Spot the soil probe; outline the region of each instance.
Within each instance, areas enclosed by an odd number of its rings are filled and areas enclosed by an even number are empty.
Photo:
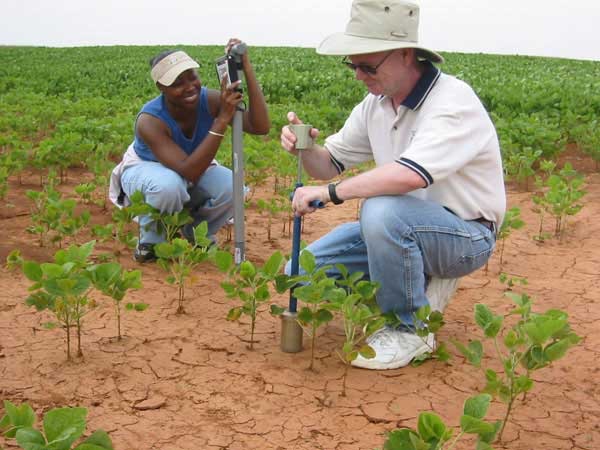
[[[244,165],[243,142],[243,109],[239,104],[233,117],[232,132],[232,150],[234,210],[234,259],[237,266],[245,260],[245,228],[244,205]],[[246,44],[240,43],[233,46],[229,52],[235,61],[237,73],[237,79],[241,81],[243,76],[242,67],[242,57],[246,52]]]
[[[302,349],[302,336],[303,330],[297,320],[297,300],[293,293],[293,287],[290,291],[289,308],[282,314],[281,349],[284,352],[291,353],[300,352]],[[294,215],[293,241],[292,245],[291,262],[291,277],[299,274],[299,259],[301,238],[302,216]],[[294,192],[298,188],[303,186],[302,181],[302,154],[303,150],[298,149],[298,170],[297,179]],[[324,208],[324,203],[320,201],[312,201],[309,206],[320,208]]]

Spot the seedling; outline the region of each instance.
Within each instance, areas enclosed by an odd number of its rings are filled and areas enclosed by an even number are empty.
[[[152,207],[144,202],[143,195],[140,191],[136,191],[129,199],[131,203],[126,207],[114,209],[112,217],[115,225],[114,227],[115,239],[119,242],[125,244],[128,248],[133,249],[136,245],[138,240],[137,233],[133,233],[128,227],[128,224],[132,223],[136,217],[149,214]],[[106,234],[106,231],[99,230],[99,233]],[[111,227],[107,226],[107,230],[113,229]]]
[[[176,284],[178,287],[178,303],[177,314],[185,313],[184,305],[185,295],[185,284],[186,280],[193,282],[194,278],[193,270],[200,264],[208,259],[211,253],[215,251],[212,240],[206,236],[208,227],[206,222],[203,222],[194,229],[194,243],[190,243],[187,239],[177,238],[169,242],[163,242],[154,246],[155,255],[159,258],[157,264],[170,274],[165,281],[171,284]]]
[[[266,212],[268,221],[267,226],[267,238],[270,242],[271,238],[271,231],[273,219],[278,214],[285,208],[282,205],[282,199],[279,197],[273,197],[267,201],[259,199],[256,203],[258,210],[261,215]],[[286,206],[289,202],[285,202]]]
[[[530,376],[532,372],[548,366],[565,355],[569,349],[580,341],[580,337],[571,330],[566,312],[558,310],[549,310],[542,314],[531,312],[532,300],[525,294],[518,294],[506,291],[505,295],[511,299],[516,305],[510,313],[520,317],[517,323],[510,327],[504,336],[503,343],[506,350],[500,350],[499,335],[503,322],[503,317],[494,315],[486,305],[480,304],[475,305],[475,321],[487,338],[493,340],[497,356],[503,366],[503,374],[499,374],[491,369],[482,369],[481,364],[484,352],[482,343],[478,340],[472,341],[466,346],[453,340],[456,347],[471,364],[483,370],[487,382],[484,392],[499,398],[503,402],[507,404],[506,412],[497,439],[501,440],[502,435],[518,396],[527,393],[532,389],[534,382]]]
[[[447,362],[451,357],[447,350],[446,343],[436,340],[436,345],[433,347],[427,337],[431,334],[436,335],[445,324],[442,311],[432,310],[430,305],[425,305],[417,310],[412,316],[412,324],[407,324],[396,314],[392,312],[385,315],[387,325],[394,328],[400,328],[411,329],[423,342],[430,349],[412,360],[411,365],[416,367],[431,359],[436,359],[443,362]]]
[[[237,298],[243,305],[231,308],[227,315],[227,320],[236,321],[244,314],[248,315],[251,319],[249,349],[253,349],[256,319],[261,305],[269,300],[271,296],[269,285],[274,282],[284,262],[284,257],[278,250],[270,256],[263,266],[258,268],[249,261],[243,261],[239,266],[235,266],[233,257],[229,252],[220,251],[216,252],[216,262],[218,269],[228,275],[228,280],[220,283],[229,298]]]
[[[509,276],[509,275],[505,273],[501,273],[499,277],[499,281],[507,286],[506,290],[510,291],[511,290],[518,284],[518,285],[525,286],[528,284],[528,280],[524,277],[517,277]]]
[[[327,300],[331,302],[330,308],[340,313],[343,321],[345,340],[341,352],[335,351],[345,365],[342,388],[342,396],[346,396],[346,381],[348,369],[351,363],[360,355],[365,358],[370,359],[376,356],[375,350],[364,341],[386,323],[375,301],[375,295],[378,288],[378,283],[363,280],[364,273],[360,272],[349,273],[346,267],[340,263],[335,266],[341,275],[337,282],[341,287],[329,291]]]
[[[186,208],[173,214],[163,213],[151,207],[151,211],[150,215],[156,223],[158,230],[164,233],[166,241],[171,242],[176,236],[179,231],[186,225],[192,222],[193,220]]]
[[[75,407],[54,408],[44,414],[42,432],[34,427],[36,418],[33,409],[26,403],[17,406],[5,399],[4,404],[5,414],[0,421],[0,431],[4,430],[3,435],[7,438],[16,438],[16,442],[20,448],[27,450],[68,450],[84,433],[86,426],[87,408]],[[75,447],[74,450],[113,450],[112,442],[108,434],[102,430],[97,430]]]
[[[83,183],[76,186],[74,189],[82,201],[83,204],[90,204],[92,200],[92,195],[95,190],[97,186],[91,182]]]
[[[334,279],[328,277],[326,273],[332,266],[325,266],[317,269],[315,258],[313,254],[307,250],[300,252],[299,261],[300,266],[306,274],[294,277],[289,279],[290,285],[299,285],[294,288],[293,295],[306,304],[299,311],[297,317],[298,322],[306,331],[311,338],[311,358],[309,370],[314,370],[314,355],[317,330],[319,327],[333,319],[332,308],[329,302],[333,290],[339,289],[336,284]],[[282,293],[281,283],[278,284],[278,292]]]
[[[438,311],[432,311],[430,306],[426,305],[418,309],[414,316],[415,334],[420,337],[427,346],[429,346],[430,350],[413,359],[411,366],[418,366],[430,359],[436,359],[442,362],[447,362],[451,356],[447,350],[446,343],[436,340],[435,348],[429,345],[427,338],[430,333],[436,336],[438,332],[445,324],[442,312]]]
[[[26,192],[27,197],[33,201],[33,209],[31,215],[33,225],[26,230],[39,235],[39,245],[44,246],[46,238],[51,231],[55,232],[51,239],[52,242],[58,242],[60,247],[63,239],[67,236],[75,234],[89,222],[90,216],[89,211],[84,211],[78,216],[74,214],[76,203],[74,199],[63,199],[62,194],[54,189],[53,179],[51,178],[44,191],[39,192],[30,190]]]
[[[513,230],[522,228],[525,224],[520,215],[521,212],[519,207],[513,207],[506,211],[503,222],[498,232],[498,238],[501,242],[500,261],[500,270],[502,269],[504,248],[506,240]]]
[[[567,217],[577,214],[581,210],[583,206],[577,202],[587,193],[582,188],[584,181],[583,177],[575,171],[568,162],[557,174],[550,174],[544,184],[546,191],[532,198],[538,208],[537,212],[541,215],[540,226],[540,233],[538,239],[542,240],[542,229],[544,212],[549,212],[555,219],[555,224],[554,235],[559,238],[562,236],[567,223]]]
[[[421,413],[418,418],[417,430],[406,428],[393,430],[388,435],[383,450],[440,450],[445,448],[454,449],[460,438],[465,434],[472,434],[477,435],[476,450],[492,450],[491,444],[500,426],[501,422],[490,423],[483,420],[487,413],[492,396],[485,394],[478,394],[467,399],[464,404],[463,413],[460,420],[460,431],[451,443],[453,429],[446,426],[437,414],[427,412]]]
[[[128,271],[124,270],[121,265],[115,262],[100,264],[90,267],[89,272],[94,287],[112,299],[114,303],[117,323],[117,336],[118,340],[122,340],[121,329],[121,303],[126,294],[129,289],[138,289],[142,287],[141,280],[141,271],[137,270]],[[144,311],[148,305],[142,302],[134,303],[129,302],[125,306],[127,310]]]
[[[59,250],[54,257],[54,263],[45,263],[41,264],[31,261],[24,261],[21,266],[26,277],[34,283],[28,290],[35,292],[27,298],[26,304],[33,306],[39,311],[48,310],[54,314],[57,322],[45,323],[45,327],[50,329],[59,326],[63,327],[67,335],[67,359],[71,360],[71,337],[70,330],[72,326],[76,326],[77,332],[77,355],[82,357],[81,344],[81,333],[82,319],[87,312],[95,307],[95,302],[90,300],[88,296],[92,287],[90,278],[87,269],[90,264],[88,260],[94,248],[95,241],[91,241],[81,246],[72,245],[66,250]]]
[[[534,165],[543,154],[542,150],[538,149],[535,150],[530,147],[525,147],[508,155],[506,165],[508,174],[512,176],[524,187],[526,191],[529,191],[529,179],[535,175]]]

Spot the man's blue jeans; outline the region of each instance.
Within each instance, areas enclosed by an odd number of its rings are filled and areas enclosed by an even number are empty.
[[[232,174],[231,170],[222,166],[210,166],[200,178],[195,185],[188,187],[186,180],[177,173],[157,162],[142,162],[126,169],[121,178],[121,185],[126,195],[130,196],[137,191],[141,191],[146,202],[158,210],[171,214],[187,208],[194,219],[193,226],[197,226],[200,222],[207,221],[208,227],[208,236],[213,236],[233,215]],[[139,218],[140,232],[140,243],[146,243],[153,244],[162,242],[166,239],[162,234],[157,232],[156,224],[147,216],[143,216]]]
[[[495,247],[495,234],[483,224],[475,221],[465,221],[437,204],[406,195],[373,197],[365,200],[362,206],[360,221],[342,224],[306,248],[315,255],[318,266],[342,263],[351,273],[359,271],[365,272],[365,278],[381,283],[377,296],[377,302],[383,313],[395,312],[405,324],[412,325],[415,311],[428,303],[425,293],[428,279],[432,277],[447,278],[458,278],[466,275],[485,265]],[[327,275],[334,277],[340,275],[334,266]],[[285,272],[289,274],[290,268],[289,263]]]

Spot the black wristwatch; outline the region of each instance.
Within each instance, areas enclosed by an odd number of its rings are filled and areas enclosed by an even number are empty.
[[[338,205],[343,203],[345,201],[338,197],[336,193],[336,189],[337,183],[330,183],[328,186],[328,191],[330,199],[334,205]]]

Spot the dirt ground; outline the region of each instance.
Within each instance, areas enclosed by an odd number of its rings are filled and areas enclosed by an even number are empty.
[[[124,313],[124,340],[116,341],[115,317],[110,300],[98,298],[101,305],[85,318],[82,342],[84,357],[66,362],[64,331],[41,328],[51,317],[24,305],[29,283],[21,273],[0,269],[0,399],[29,403],[40,417],[52,407],[83,406],[89,409],[87,432],[100,428],[109,432],[116,450],[237,449],[382,449],[385,431],[404,426],[415,427],[418,413],[434,410],[448,424],[457,428],[464,400],[485,386],[483,374],[471,368],[451,345],[452,364],[430,361],[419,367],[377,372],[352,368],[348,373],[346,397],[340,396],[344,367],[335,352],[343,340],[341,324],[335,320],[319,332],[316,371],[307,371],[310,355],[305,334],[305,351],[287,355],[279,350],[280,322],[265,311],[258,318],[258,342],[252,352],[247,347],[248,319],[235,324],[224,319],[233,301],[227,298],[219,285],[222,275],[210,264],[200,267],[196,283],[187,290],[186,315],[176,315],[176,288],[165,282],[165,274],[157,265],[143,265],[143,289],[129,294],[129,300],[150,303],[148,311]],[[568,311],[572,327],[584,340],[562,360],[534,375],[536,385],[524,402],[517,405],[499,449],[600,449],[600,365],[596,346],[600,345],[600,254],[597,237],[600,233],[600,174],[588,171],[584,209],[571,221],[562,240],[533,241],[540,221],[532,210],[531,194],[508,186],[509,206],[520,206],[527,226],[512,233],[505,246],[502,271],[529,280],[523,290],[534,298],[534,310],[557,308]],[[498,250],[487,268],[464,278],[445,315],[447,324],[440,332],[440,340],[456,339],[465,342],[482,338],[472,316],[474,303],[485,303],[497,314],[506,314],[512,307],[499,280],[500,264]],[[21,184],[11,179],[8,202],[0,211],[0,258],[3,262],[10,251],[18,247],[26,259],[50,261],[54,249],[37,247],[35,237],[24,231],[30,222],[24,190],[40,188],[34,175]],[[282,221],[275,222],[272,241],[266,239],[266,220],[253,208],[246,209],[247,259],[261,264],[274,250],[291,251],[291,238],[281,233]],[[303,239],[310,242],[337,224],[357,217],[357,203],[352,201],[338,207],[329,207],[307,218]],[[64,189],[71,190],[86,174],[71,171]],[[493,402],[488,418],[500,419],[505,411],[503,403]],[[110,215],[93,206],[93,223],[107,223]],[[123,252],[119,261],[128,268],[137,267],[129,252]],[[268,197],[270,187],[258,188],[254,198]],[[106,251],[118,249],[112,244],[98,244],[97,249]],[[473,448],[473,441],[464,440],[455,448]],[[274,301],[285,307],[288,296],[275,296]],[[0,446],[14,448],[14,440],[4,442],[0,436]],[[489,357],[484,364],[499,369]]]

